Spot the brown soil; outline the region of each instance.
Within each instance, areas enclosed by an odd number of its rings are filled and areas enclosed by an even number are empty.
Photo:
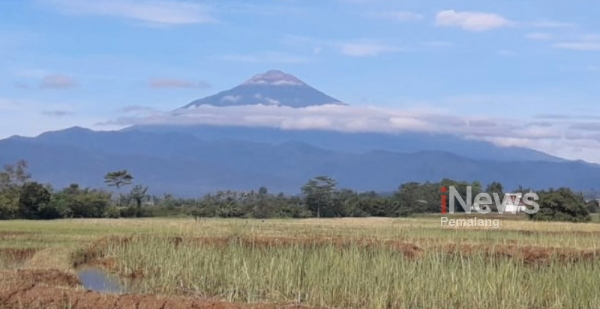
[[[31,234],[30,232],[26,232],[12,231],[0,231],[0,237],[13,237],[18,236]]]
[[[290,308],[307,308],[295,305],[286,305],[266,304],[248,305],[194,298],[175,297],[163,298],[151,295],[110,295],[72,289],[64,289],[53,287],[46,287],[34,284],[4,288],[0,287],[0,308],[13,309],[21,308],[36,309],[61,309],[65,308],[78,309],[135,309],[139,308],[148,309],[178,309],[189,308],[234,309],[256,308],[263,309]]]
[[[571,235],[575,236],[592,237],[596,237],[600,236],[600,231],[538,231],[522,230],[518,230],[519,233],[525,235],[529,236],[533,235],[540,236],[564,236]]]
[[[56,270],[35,270],[22,269],[14,271],[4,271],[0,272],[0,285],[20,286],[34,283],[40,285],[67,287],[78,287],[81,283],[75,275],[66,273]]]

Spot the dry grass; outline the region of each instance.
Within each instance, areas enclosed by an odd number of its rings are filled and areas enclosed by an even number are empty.
[[[439,216],[425,216],[420,218],[400,219],[382,218],[281,220],[207,219],[196,222],[192,219],[135,219],[61,220],[45,222],[19,221],[3,222],[0,226],[0,269],[24,268],[33,271],[56,269],[63,274],[73,270],[72,255],[77,252],[81,263],[104,257],[98,263],[136,280],[135,291],[169,295],[214,297],[230,301],[255,302],[300,303],[317,307],[374,308],[595,308],[600,299],[595,290],[600,284],[600,276],[596,276],[600,247],[600,224],[592,223],[585,224],[529,222],[518,216],[500,216],[501,228],[442,228]],[[36,253],[12,262],[1,252],[17,248]],[[0,279],[0,287],[7,284]],[[93,248],[93,254],[84,248]]]

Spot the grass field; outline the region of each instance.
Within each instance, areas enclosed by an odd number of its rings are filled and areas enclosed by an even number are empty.
[[[84,308],[91,296],[106,301],[95,303],[126,308],[124,296],[99,295],[81,292],[73,276],[76,264],[99,265],[123,278],[134,298],[132,308],[148,301],[177,308],[186,302],[202,300],[204,306],[231,308],[300,305],[318,308],[597,308],[600,298],[597,288],[600,284],[600,224],[595,222],[586,224],[530,222],[514,216],[498,217],[501,228],[441,228],[439,215],[405,219],[370,218],[364,219],[246,220],[203,219],[196,223],[193,219],[150,219],[64,220],[43,222],[27,221],[8,221],[0,223],[0,297],[6,297],[10,308],[48,307],[50,303],[59,307]],[[53,298],[44,300],[46,293]],[[63,293],[51,292],[60,288]]]

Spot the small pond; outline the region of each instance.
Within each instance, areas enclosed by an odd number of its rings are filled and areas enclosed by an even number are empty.
[[[78,270],[78,277],[82,284],[85,289],[95,291],[95,292],[106,293],[120,294],[125,292],[125,288],[121,283],[118,277],[109,274],[103,270],[99,268],[84,268]]]

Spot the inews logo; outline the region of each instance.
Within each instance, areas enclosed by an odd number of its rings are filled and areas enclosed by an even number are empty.
[[[473,199],[472,189],[471,185],[466,187],[466,202],[463,198],[458,190],[453,186],[440,188],[442,193],[441,200],[441,210],[442,214],[455,214],[455,203],[458,201],[466,214],[471,214],[473,210],[480,214],[489,214],[492,210],[491,206],[495,204],[499,214],[503,214],[507,210],[515,214],[522,211],[528,214],[536,214],[539,210],[539,204],[535,201],[539,200],[539,196],[535,193],[531,192],[522,195],[520,194],[515,195],[505,194],[501,201],[498,193],[489,194],[484,192],[477,194]]]
[[[472,187],[467,186],[466,191],[466,201],[455,187],[441,187],[441,214],[455,214],[455,203],[458,201],[466,214],[471,214],[473,210],[480,214],[485,215],[491,213],[494,204],[499,215],[508,212],[515,214],[519,212],[524,212],[528,214],[533,214],[539,211],[539,205],[536,201],[540,199],[537,194],[532,192],[524,194],[505,194],[501,201],[498,193],[488,194],[490,193],[479,193],[473,199],[472,192]],[[497,230],[500,226],[500,221],[497,219],[493,220],[489,219],[486,220],[474,218],[470,219],[453,219],[451,220],[447,217],[441,217],[441,226],[445,226],[446,222],[451,227],[479,227],[492,226]]]

